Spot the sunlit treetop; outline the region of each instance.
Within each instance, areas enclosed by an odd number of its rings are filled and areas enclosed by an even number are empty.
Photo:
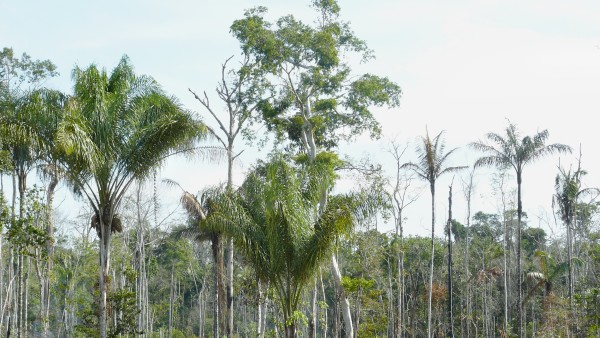
[[[290,147],[299,149],[314,156],[317,148],[331,149],[336,147],[340,140],[348,140],[367,131],[371,137],[378,137],[382,129],[370,110],[375,106],[398,107],[401,94],[400,87],[387,78],[368,74],[353,74],[349,61],[351,56],[365,62],[373,59],[373,54],[364,41],[356,37],[349,24],[339,19],[340,8],[334,0],[313,1],[312,6],[318,14],[314,24],[310,25],[298,20],[292,15],[283,16],[273,23],[266,19],[267,8],[257,7],[246,11],[243,19],[235,20],[231,27],[232,34],[240,41],[242,52],[249,55],[269,73],[271,97],[265,97],[260,106],[263,118],[270,131],[274,132],[279,141],[287,139],[291,141]]]

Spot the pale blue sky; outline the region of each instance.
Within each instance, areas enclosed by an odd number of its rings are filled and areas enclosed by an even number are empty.
[[[586,180],[591,185],[600,186],[600,162],[598,158],[597,115],[600,110],[600,1],[481,1],[405,1],[395,0],[349,1],[340,0],[342,18],[351,22],[356,33],[375,51],[376,59],[365,65],[356,65],[357,70],[385,75],[402,86],[404,93],[401,109],[377,109],[377,116],[383,124],[386,139],[396,137],[402,142],[411,142],[428,127],[432,135],[445,128],[448,147],[461,147],[491,131],[501,133],[508,119],[518,124],[523,133],[530,134],[542,129],[550,129],[550,141],[583,146],[583,165],[590,173]],[[110,70],[126,52],[139,73],[151,75],[188,108],[203,113],[187,91],[187,87],[211,93],[218,79],[221,63],[230,56],[238,53],[238,44],[229,34],[229,27],[233,20],[242,17],[244,9],[259,5],[268,6],[272,18],[291,13],[310,22],[313,14],[306,1],[156,1],[7,1],[0,2],[0,47],[13,47],[17,53],[26,52],[35,58],[49,59],[58,65],[61,76],[49,82],[51,86],[70,92],[70,71],[76,63],[83,68],[93,62]],[[533,224],[537,224],[536,216],[549,210],[558,156],[528,167],[525,173],[524,204]],[[164,175],[178,180],[192,192],[223,177],[220,165],[207,166],[199,161],[181,164],[165,167]],[[408,211],[408,234],[427,234],[429,195],[424,194],[420,202]],[[377,160],[388,160],[382,149],[387,141],[371,142],[362,137],[356,144],[343,148],[358,157],[368,150]],[[496,207],[489,188],[488,175],[479,176],[477,209],[494,211]],[[456,165],[471,164],[477,155],[463,150],[456,157]],[[254,159],[252,152],[246,152],[237,179]],[[457,201],[455,213],[458,220],[464,220],[464,203]],[[446,197],[440,194],[438,201],[439,215],[443,214]],[[448,179],[439,182],[439,191],[447,191]],[[575,156],[563,156],[562,163],[573,163]]]

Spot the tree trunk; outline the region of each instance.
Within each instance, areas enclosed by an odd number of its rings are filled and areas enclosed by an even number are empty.
[[[523,338],[522,327],[522,287],[521,264],[521,244],[522,222],[522,200],[521,185],[522,181],[521,172],[517,172],[517,199],[518,203],[517,212],[518,217],[517,230],[517,272],[518,293],[517,298],[517,306],[518,328],[518,334],[519,338]]]
[[[328,328],[328,312],[326,307],[323,312],[325,318],[324,319],[324,323],[322,332],[323,332],[322,336],[327,338]],[[319,277],[322,295],[324,303],[326,301],[326,297],[324,284],[322,276],[322,271],[320,267],[319,268]]]
[[[337,294],[339,298],[340,311],[341,311],[344,323],[345,333],[345,337],[354,337],[354,333],[352,320],[351,315],[349,302],[345,294],[345,291],[342,285],[342,276],[337,262],[337,258],[335,254],[331,258],[332,275]]]
[[[362,294],[362,288],[359,286],[357,291],[355,309],[355,328],[354,333],[356,334],[352,337],[356,338],[357,337],[357,333],[359,329],[360,323],[360,298]]]
[[[451,236],[452,216],[452,185],[450,185],[449,190],[449,216],[447,226],[448,248],[448,319],[449,319],[447,335],[449,337],[454,337],[454,333],[453,329],[454,325],[453,308],[453,293],[452,272],[453,274],[452,266],[453,262],[452,259],[452,240]]]
[[[108,333],[107,328],[107,306],[108,278],[110,263],[110,241],[112,233],[111,232],[111,223],[103,221],[103,217],[98,217],[100,221],[101,237],[99,242],[100,250],[100,278],[99,282],[100,292],[100,313],[99,317],[100,333],[100,338],[106,338]]]
[[[226,298],[227,306],[227,335],[229,338],[233,337],[234,318],[233,305],[233,291],[234,249],[233,238],[229,238],[227,248],[227,300]],[[230,192],[232,188],[233,180],[233,168],[234,156],[233,154],[234,140],[232,136],[234,128],[234,117],[230,114],[230,121],[228,137],[228,146],[227,150],[228,158],[228,170],[227,191]]]
[[[296,328],[295,324],[290,324],[285,326],[285,337],[288,338],[296,338]]]
[[[31,257],[28,255],[25,261],[24,290],[23,308],[22,335],[24,337],[28,337],[29,330],[27,321],[28,317],[28,301],[29,281],[30,263]]]
[[[259,279],[257,282],[258,303],[257,306],[257,337],[259,338],[263,338],[264,336],[263,316],[267,315],[263,312],[265,302],[264,297],[263,286]]]
[[[234,253],[234,249],[233,238],[229,238],[227,242],[227,287],[226,285],[227,291],[226,299],[227,305],[227,337],[232,338],[233,336],[234,321],[233,300],[233,287]]]
[[[174,268],[172,265],[171,272],[171,276],[169,300],[169,307],[168,328],[168,337],[170,338],[172,337],[173,317],[173,308],[174,288]]]
[[[212,248],[214,269],[214,288],[215,286],[214,295],[213,320],[213,337],[219,337],[219,332],[224,330],[225,320],[222,318],[223,314],[221,310],[225,304],[224,300],[225,294],[223,282],[223,272],[224,268],[222,239],[220,234],[212,234]]]
[[[402,216],[402,209],[398,214],[398,218],[396,221],[396,235],[400,242],[398,246],[397,255],[396,259],[397,259],[398,274],[397,279],[398,290],[397,305],[397,316],[396,337],[402,337],[403,321],[403,301],[404,279],[404,269],[403,260],[404,256],[403,239]]]
[[[432,320],[432,295],[434,267],[434,257],[435,249],[434,244],[435,222],[435,188],[433,184],[430,185],[431,197],[432,224],[431,239],[431,252],[430,273],[429,284],[428,307],[428,322],[427,326],[428,332],[427,338],[432,338],[432,328],[431,324]]]
[[[571,216],[567,220],[567,245],[568,277],[568,288],[569,308],[571,319],[575,321],[575,317],[573,315],[573,301],[574,287],[573,272],[572,259],[573,255],[572,242],[572,225]],[[576,206],[576,200],[574,204]]]
[[[509,279],[508,268],[508,249],[509,235],[507,227],[507,223],[505,213],[506,215],[506,210],[503,196],[503,214],[504,236],[503,254],[504,272],[504,317],[504,331],[508,336],[508,317],[509,319],[508,306],[509,301],[508,298],[508,283]]]
[[[308,337],[311,338],[316,338],[317,326],[317,277],[315,276],[314,280],[314,284],[313,288],[311,292],[311,312],[309,321],[308,326]]]
[[[46,254],[47,254],[41,275],[43,277],[41,281],[41,304],[40,308],[41,318],[43,325],[43,336],[48,338],[49,332],[49,319],[50,297],[50,273],[53,267],[54,239],[53,203],[55,193],[55,189],[59,181],[56,175],[50,175],[50,182],[47,188],[46,197],[46,209],[47,213],[46,232],[48,237],[46,241]]]

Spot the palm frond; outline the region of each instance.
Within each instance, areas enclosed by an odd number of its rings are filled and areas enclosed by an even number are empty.
[[[210,240],[212,234],[208,232],[202,230],[198,224],[189,224],[188,226],[175,228],[171,231],[170,235],[175,238],[179,239],[180,238],[187,238],[194,241],[198,242],[202,242]]]
[[[191,217],[198,220],[203,220],[207,218],[203,210],[202,206],[198,201],[194,195],[186,191],[185,190],[180,199],[181,204],[188,214]]]

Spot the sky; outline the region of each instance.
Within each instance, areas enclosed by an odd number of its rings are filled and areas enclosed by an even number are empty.
[[[365,136],[340,148],[341,152],[359,158],[367,156],[392,171],[393,160],[386,151],[391,140],[409,145],[404,160],[412,161],[417,140],[427,129],[432,136],[443,130],[448,150],[459,146],[451,165],[472,165],[479,155],[467,146],[470,142],[484,139],[487,132],[503,133],[509,121],[516,124],[525,136],[548,128],[550,136],[549,143],[565,143],[576,149],[573,155],[551,156],[524,168],[523,203],[531,225],[545,227],[551,236],[561,231],[552,218],[551,199],[559,159],[563,166],[575,165],[581,144],[583,166],[589,173],[585,178],[586,186],[600,186],[600,159],[597,155],[597,114],[600,110],[600,40],[599,1],[565,1],[555,0],[507,1],[481,0],[437,1],[373,0],[368,2],[340,0],[341,16],[375,53],[376,59],[366,64],[352,64],[356,73],[371,73],[388,77],[403,88],[400,108],[373,110],[383,127],[383,139],[371,140]],[[124,53],[129,56],[138,74],[152,75],[169,94],[176,95],[185,107],[198,113],[208,123],[210,118],[187,90],[206,91],[216,101],[214,91],[224,59],[239,54],[239,44],[229,33],[229,27],[234,20],[242,17],[244,10],[257,6],[267,6],[271,20],[290,13],[308,23],[315,20],[308,1],[211,0],[135,1],[30,1],[0,1],[0,47],[11,47],[18,53],[26,52],[36,59],[49,59],[57,65],[61,76],[48,81],[47,85],[67,92],[71,91],[70,73],[74,66],[86,67],[92,62],[111,71]],[[161,168],[160,177],[177,180],[186,190],[193,191],[225,180],[226,163],[207,164],[204,160],[186,161],[176,158]],[[406,209],[405,234],[428,235],[430,227],[429,192],[424,189],[418,201]],[[477,170],[473,209],[496,213],[499,207],[490,182],[494,170]],[[437,200],[438,224],[435,231],[440,234],[447,209],[447,188],[453,177],[439,179]],[[266,157],[267,151],[246,150],[236,168],[236,181],[240,184],[244,173],[257,158]],[[466,222],[466,205],[461,197],[460,175],[454,178],[455,198],[453,214],[458,221]],[[340,187],[352,186],[351,180],[341,180]],[[390,225],[379,224],[380,231],[390,231]],[[249,148],[241,141],[237,149]]]

